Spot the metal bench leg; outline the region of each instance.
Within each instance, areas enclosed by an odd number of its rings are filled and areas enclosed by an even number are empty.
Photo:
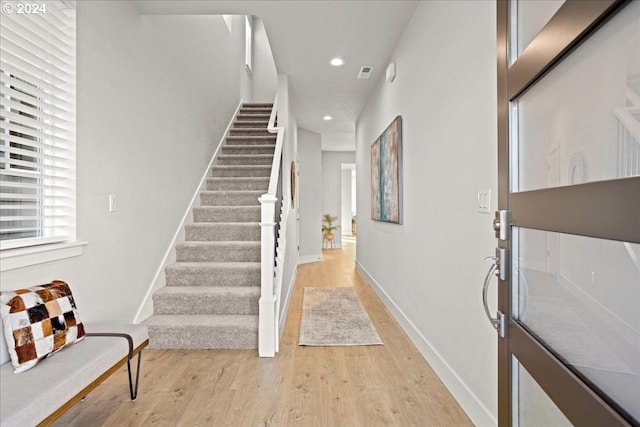
[[[133,383],[130,363],[134,356],[133,338],[130,335],[121,333],[87,333],[86,336],[105,337],[118,337],[125,338],[128,342],[129,348],[129,352],[127,362],[130,392],[131,400],[134,402],[137,396],[139,379],[141,357],[142,351],[138,352],[137,368],[136,373],[135,384]]]
[[[130,364],[131,359],[127,359],[127,363],[129,382],[131,400],[133,401],[137,398],[139,379],[140,367],[142,350],[138,353],[137,364],[136,374],[135,381],[135,385],[132,381],[131,365]]]

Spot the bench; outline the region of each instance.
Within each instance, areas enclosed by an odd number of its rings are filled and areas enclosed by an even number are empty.
[[[29,370],[18,374],[13,373],[14,368],[10,362],[0,366],[0,426],[6,427],[15,426],[49,425],[94,389],[107,378],[126,364],[128,368],[131,400],[136,400],[141,350],[148,345],[148,332],[146,326],[129,324],[122,325],[112,324],[85,324],[87,336],[82,340],[48,357]],[[131,362],[137,354],[137,368],[135,372],[135,382],[132,375]]]

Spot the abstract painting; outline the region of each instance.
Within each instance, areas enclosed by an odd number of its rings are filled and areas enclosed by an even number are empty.
[[[371,218],[374,220],[402,224],[402,117],[398,115],[371,146]]]

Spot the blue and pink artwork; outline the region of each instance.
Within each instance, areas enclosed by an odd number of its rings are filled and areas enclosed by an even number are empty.
[[[374,220],[402,224],[402,116],[397,116],[387,128],[371,146],[371,218]]]

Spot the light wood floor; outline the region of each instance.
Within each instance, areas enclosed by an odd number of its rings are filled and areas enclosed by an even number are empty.
[[[56,426],[342,426],[460,426],[473,425],[371,289],[354,269],[355,244],[346,242],[343,250],[325,250],[323,262],[301,265],[298,271],[280,350],[275,359],[260,359],[254,351],[174,351],[150,350],[143,353],[141,381],[138,398],[134,403],[129,400],[126,368],[115,374],[57,421]],[[354,286],[385,344],[381,346],[359,347],[299,347],[298,342],[303,286]]]

